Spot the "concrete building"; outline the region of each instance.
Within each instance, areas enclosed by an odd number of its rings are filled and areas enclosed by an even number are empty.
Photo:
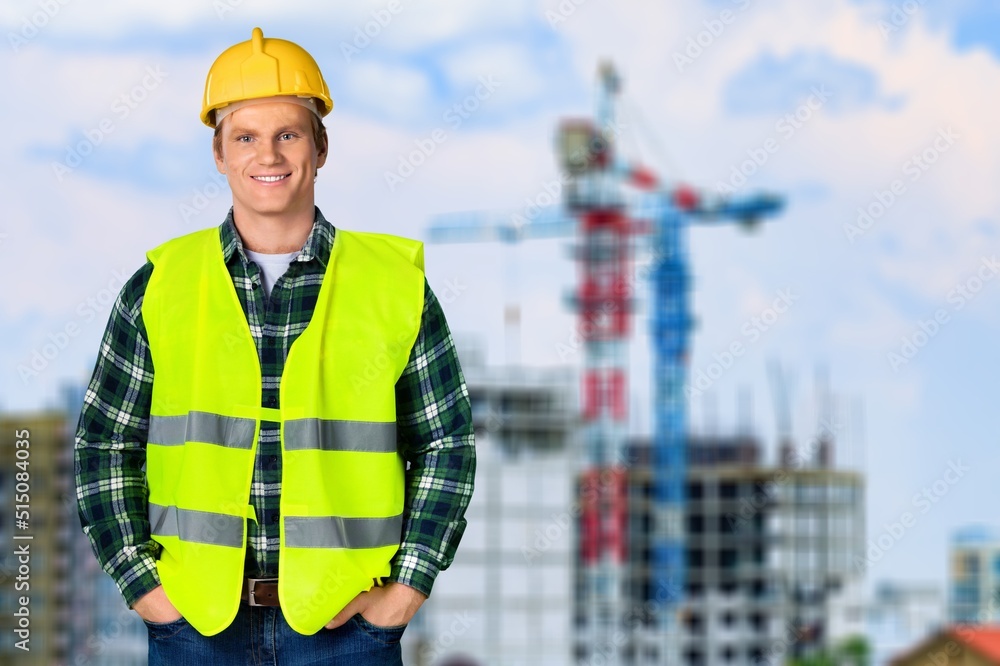
[[[891,660],[944,628],[946,611],[943,591],[936,586],[928,584],[911,584],[883,581],[875,587],[874,594],[867,605],[867,633],[870,642],[873,666],[885,666]]]
[[[5,545],[0,555],[0,578],[4,591],[0,598],[0,663],[64,664],[71,654],[68,627],[72,626],[69,548],[71,537],[70,507],[65,500],[72,475],[72,454],[68,443],[64,413],[54,411],[0,415],[0,504],[5,510],[0,516],[0,539]],[[29,642],[20,644],[31,651],[21,650],[16,644],[25,639]],[[27,634],[17,635],[14,629],[24,629]]]
[[[800,459],[791,448],[784,447],[781,464],[771,467],[761,465],[759,444],[750,437],[689,439],[685,518],[687,575],[679,638],[682,663],[690,666],[783,663],[787,657],[806,655],[832,645],[845,637],[864,633],[860,573],[853,563],[863,549],[864,523],[864,486],[861,474],[829,468],[829,442],[818,442],[817,455]],[[648,584],[651,478],[648,442],[636,442],[632,452],[630,511],[631,523],[631,587],[637,609],[656,602],[656,592]],[[638,664],[663,663],[656,636],[648,634],[640,621],[625,656]]]
[[[950,563],[949,620],[957,624],[983,624],[1000,622],[1000,529],[979,525],[973,525],[958,531],[952,538]]]
[[[757,442],[748,437],[689,440],[686,520],[688,571],[679,640],[684,664],[781,664],[788,656],[802,656],[865,632],[860,574],[853,562],[864,547],[864,484],[859,473],[822,468],[788,454],[785,466],[762,467]],[[568,401],[573,384],[566,378],[565,390],[549,376],[543,393],[525,377],[485,377],[471,370],[467,377],[474,401],[481,460],[468,532],[451,571],[442,576],[414,631],[405,636],[416,664],[440,665],[444,658],[464,655],[478,664],[576,664],[573,651],[577,574],[573,515],[577,515],[574,458],[565,443],[573,438],[572,411],[550,410],[546,416],[529,416],[523,396],[541,412],[546,400],[562,393]],[[648,443],[633,443],[629,487],[630,553],[628,576],[630,607],[620,653],[628,664],[663,664],[661,631],[647,624],[662,594],[649,585],[650,534]],[[521,428],[548,419],[548,435],[534,441]],[[552,432],[564,432],[563,444],[553,447]]]
[[[559,666],[570,663],[573,555],[576,516],[573,485],[579,453],[579,410],[576,403],[576,378],[570,370],[538,370],[521,368],[487,369],[475,349],[462,349],[462,365],[471,398],[477,445],[477,471],[474,496],[467,513],[468,525],[453,565],[437,579],[431,595],[403,637],[405,662],[420,666],[439,666],[464,656],[470,664]]]

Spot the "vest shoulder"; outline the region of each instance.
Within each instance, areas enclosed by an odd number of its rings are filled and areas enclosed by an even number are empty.
[[[334,234],[343,234],[360,243],[366,245],[373,250],[384,252],[388,250],[398,254],[423,271],[424,267],[423,241],[387,233],[370,232],[349,230],[337,228]]]
[[[153,263],[167,255],[183,255],[195,249],[204,247],[206,243],[214,242],[217,246],[219,242],[219,227],[211,227],[183,235],[164,242],[147,252],[147,258]]]

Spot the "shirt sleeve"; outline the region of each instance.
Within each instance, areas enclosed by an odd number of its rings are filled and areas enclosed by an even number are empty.
[[[403,532],[400,547],[392,562],[390,580],[406,584],[428,596],[438,573],[450,566],[466,526],[465,513],[473,491],[476,463],[474,433],[469,395],[452,337],[439,303],[425,279],[425,297],[421,325],[407,365],[396,385],[397,425],[401,453],[408,463]]]
[[[148,517],[148,493],[145,476],[146,442],[152,391],[153,367],[141,314],[142,298],[153,266],[147,262],[125,285],[114,305],[103,337],[94,372],[86,392],[76,434],[74,453],[76,490],[81,524],[103,569],[113,578],[130,609],[137,600],[160,584],[155,563],[161,546],[151,539]]]

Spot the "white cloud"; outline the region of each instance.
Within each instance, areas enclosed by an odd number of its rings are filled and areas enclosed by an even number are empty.
[[[376,34],[379,43],[393,48],[406,49],[457,38],[475,31],[500,29],[518,25],[532,10],[530,0],[495,3],[480,2],[462,3],[435,0],[413,3],[408,0],[365,0],[361,2],[324,4],[319,12],[312,0],[288,0],[279,4],[257,0],[178,0],[167,3],[134,3],[109,6],[103,10],[76,0],[12,0],[0,6],[0,29],[5,34],[12,32],[32,42],[36,34],[53,38],[69,37],[98,40],[119,39],[154,25],[165,31],[216,25],[228,30],[251,21],[261,26],[268,37],[268,23],[286,25],[290,22],[307,21],[352,39],[357,28],[365,32],[367,24],[374,21],[379,28],[368,27],[369,34]]]
[[[434,101],[426,74],[422,71],[413,67],[396,65],[370,60],[360,60],[344,70],[345,80],[337,83],[338,89],[342,84],[359,106],[376,109],[387,118],[404,123],[425,117],[429,104]],[[336,94],[334,96],[335,110],[338,110]]]
[[[495,81],[499,86],[496,95],[490,99],[491,106],[505,106],[543,98],[546,81],[541,78],[540,67],[532,61],[537,57],[526,44],[495,43],[489,44],[471,44],[445,57],[442,65],[452,85],[456,90],[471,94],[482,85],[483,80]]]

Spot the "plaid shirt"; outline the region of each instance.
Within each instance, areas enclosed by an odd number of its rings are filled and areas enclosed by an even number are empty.
[[[162,548],[150,537],[144,464],[153,379],[153,366],[141,312],[143,296],[154,266],[148,262],[125,284],[109,318],[94,373],[87,391],[76,435],[75,468],[80,521],[104,570],[114,579],[129,606],[160,584],[155,563]],[[390,578],[429,595],[436,574],[449,566],[466,527],[464,515],[474,487],[475,451],[469,396],[451,336],[440,305],[426,281],[422,323],[406,367],[396,385],[398,447],[407,464],[403,534],[399,550],[392,561]],[[336,231],[317,209],[315,224],[299,255],[273,287],[270,299],[265,295],[258,266],[247,259],[231,213],[219,228],[223,255],[257,347],[262,373],[262,407],[278,407],[279,383],[289,348],[311,319]],[[247,576],[277,576],[279,569],[279,503],[281,487],[281,451],[278,422],[262,421],[249,498],[258,520],[248,522]]]

